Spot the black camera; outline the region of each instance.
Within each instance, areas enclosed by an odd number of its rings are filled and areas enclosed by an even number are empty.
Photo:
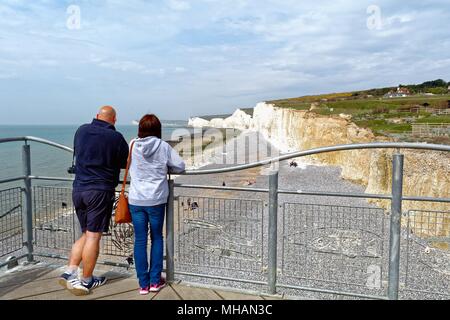
[[[73,165],[67,169],[67,172],[70,174],[75,174],[76,173],[75,170],[75,165]]]
[[[74,151],[71,165],[72,166],[67,169],[68,174],[76,174],[75,158],[75,149]]]

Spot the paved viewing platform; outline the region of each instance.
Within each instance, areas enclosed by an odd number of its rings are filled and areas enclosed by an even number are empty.
[[[75,296],[66,289],[59,285],[57,279],[63,271],[63,268],[51,265],[35,265],[4,272],[0,276],[0,300],[278,300],[283,298],[280,296],[269,296],[243,293],[221,289],[193,286],[192,284],[179,281],[169,284],[158,293],[152,293],[143,296],[138,294],[138,284],[133,271],[113,271],[109,268],[101,266],[96,269],[96,274],[104,275],[108,278],[108,282],[104,286],[94,289],[89,295],[83,296]]]
[[[392,155],[392,193],[368,194],[363,187],[341,179],[340,168],[306,165],[302,168],[291,166],[294,158],[299,167],[303,165],[297,158],[332,152],[377,149],[406,149],[422,151],[450,152],[450,146],[412,143],[374,143],[331,146],[296,152],[268,160],[229,167],[208,166],[170,179],[165,231],[167,279],[178,279],[156,294],[145,296],[138,295],[138,285],[132,265],[134,230],[131,224],[112,224],[103,236],[100,251],[102,267],[98,266],[95,275],[107,275],[108,283],[87,296],[78,298],[59,285],[57,279],[72,247],[79,235],[71,188],[65,185],[70,179],[32,175],[30,141],[61,149],[72,154],[72,149],[44,139],[32,137],[0,139],[0,143],[22,142],[24,176],[0,180],[0,219],[0,300],[15,299],[124,299],[200,299],[204,300],[241,299],[393,299],[449,299],[450,278],[448,221],[450,198],[404,194],[402,181],[410,178],[403,171],[405,155],[399,151]],[[26,259],[31,262],[33,258],[41,262],[6,271],[5,267]],[[40,184],[39,180],[57,181],[63,184]],[[271,161],[278,164],[276,171],[266,165]],[[6,187],[8,183],[22,181],[24,187],[17,185]]]

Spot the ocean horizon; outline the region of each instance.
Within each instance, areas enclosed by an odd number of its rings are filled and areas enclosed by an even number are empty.
[[[68,152],[48,146],[31,142],[31,156],[32,174],[39,176],[48,176],[69,178],[74,176],[67,174],[67,168],[70,167],[72,160],[72,155]],[[72,148],[74,135],[80,125],[0,125],[0,139],[5,138],[27,136],[34,136],[55,142]],[[20,176],[23,174],[22,161],[22,149],[23,142],[10,142],[0,144],[0,157],[1,161],[0,170],[0,180]],[[193,132],[193,128],[188,127],[188,121],[180,120],[164,120],[162,123],[162,136],[164,140],[174,140],[178,134],[177,130],[182,130],[181,133],[189,133]],[[128,142],[137,136],[138,125],[117,125],[116,130],[121,133]],[[16,186],[22,185],[22,181],[2,185],[1,190]],[[66,185],[67,183],[52,183],[52,185],[57,184]],[[41,182],[35,181],[34,184],[41,184]],[[44,185],[50,182],[42,181]]]

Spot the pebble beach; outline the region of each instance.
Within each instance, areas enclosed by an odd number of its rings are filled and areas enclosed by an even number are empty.
[[[360,198],[279,194],[278,241],[279,280],[281,284],[350,292],[374,296],[387,296],[389,240],[389,213]],[[179,257],[177,271],[212,275],[210,279],[179,275],[185,281],[258,291],[266,290],[268,286],[215,279],[213,276],[267,282],[268,197],[267,193],[176,188],[177,204],[186,206],[186,199],[199,204],[200,208],[190,211],[182,207],[176,208],[175,216],[179,221],[178,243]],[[401,242],[400,297],[404,299],[448,299],[450,291],[449,283],[450,257],[447,251],[429,247],[424,239],[417,238],[403,229]],[[295,159],[297,165],[293,167],[290,160],[279,163],[279,189],[292,190],[355,193],[364,193],[364,187],[340,178],[341,168],[320,165],[309,159]],[[268,188],[269,166],[219,174],[184,176],[177,177],[175,183],[216,186]],[[223,167],[224,158],[227,166],[236,166],[236,159],[263,160],[265,155],[249,154],[248,149],[235,147],[245,145],[242,140],[259,141],[260,149],[275,148],[254,132],[246,132],[227,144],[224,149],[216,150],[215,155],[203,169]],[[299,299],[334,299],[351,298],[347,296],[293,289],[279,288],[279,292]],[[224,227],[219,232],[196,225],[182,224],[188,220],[197,219]],[[226,223],[231,219],[240,216],[243,220],[248,219],[254,221],[243,225]],[[231,237],[253,241],[253,247],[243,245],[241,240],[225,241]],[[228,204],[224,198],[235,199]],[[245,258],[253,257],[253,263]],[[257,205],[261,201],[261,210]]]
[[[337,291],[372,296],[387,296],[389,240],[389,213],[363,199],[357,198],[280,194],[278,211],[277,274],[279,287],[277,293],[292,299],[356,299],[363,298],[331,293]],[[216,190],[175,187],[175,266],[177,279],[209,287],[222,287],[250,292],[267,292],[268,264],[268,196],[266,192]],[[403,228],[401,240],[400,299],[449,299],[450,257],[448,251],[430,247],[427,241],[409,233],[407,229]],[[340,167],[323,166],[307,158],[284,161],[278,164],[280,190],[292,190],[353,193],[364,193],[364,187],[342,179]],[[229,141],[223,146],[209,149],[204,152],[201,169],[229,167],[265,159],[279,155],[278,151],[256,132],[244,132]],[[244,170],[218,174],[190,175],[174,176],[176,185],[183,184],[268,189],[271,166],[263,166]],[[50,209],[53,220],[44,219],[49,226],[58,225],[70,229],[72,224],[71,208],[66,208],[63,215],[58,213],[59,208],[55,205],[45,209],[42,214],[47,214]],[[50,232],[39,231],[37,241],[51,247],[55,240],[55,235]],[[122,252],[105,236],[103,253],[112,252],[116,254]],[[288,288],[290,286],[328,290],[324,293]],[[49,248],[43,251],[65,255],[63,251]],[[70,191],[63,196],[58,192],[59,201],[66,201],[64,196],[70,197]],[[127,255],[132,248],[132,241],[127,241]],[[124,263],[123,257],[111,257],[115,261]],[[66,238],[64,246],[68,251],[71,244]],[[51,259],[39,258],[41,262],[56,262]],[[193,203],[197,204],[193,210],[188,206]],[[134,277],[134,269],[129,269],[130,274]],[[207,275],[202,277],[193,274]]]

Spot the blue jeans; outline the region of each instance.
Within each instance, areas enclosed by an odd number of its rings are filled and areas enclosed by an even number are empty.
[[[163,228],[166,204],[154,206],[129,206],[132,218],[135,236],[134,251],[135,265],[140,287],[143,288],[151,285],[160,283],[162,268],[163,270]],[[150,265],[150,270],[149,267],[147,249],[149,223],[150,225],[151,244]]]

